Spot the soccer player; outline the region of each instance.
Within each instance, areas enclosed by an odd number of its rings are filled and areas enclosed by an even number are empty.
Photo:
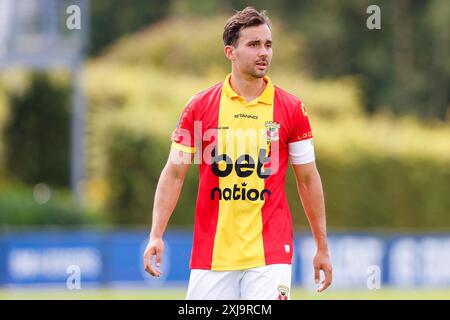
[[[184,108],[172,137],[171,151],[158,183],[155,198],[150,236],[144,255],[144,269],[152,275],[159,278],[164,248],[163,235],[180,194],[185,176],[192,161],[199,164],[199,184],[195,216],[194,236],[190,264],[191,271],[186,299],[289,299],[291,291],[291,270],[293,247],[293,233],[292,220],[285,193],[285,176],[289,160],[296,177],[299,195],[308,218],[317,249],[313,262],[315,281],[320,292],[326,289],[332,282],[332,268],[328,250],[324,200],[320,176],[316,167],[311,128],[304,105],[298,98],[273,85],[267,74],[272,57],[271,23],[264,11],[259,12],[250,6],[236,13],[226,22],[223,34],[225,56],[231,61],[231,73],[221,82],[193,96]],[[321,269],[324,273],[324,280],[319,285]]]

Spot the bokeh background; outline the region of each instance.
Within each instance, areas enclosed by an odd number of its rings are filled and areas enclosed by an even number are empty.
[[[225,21],[233,12],[249,5],[266,10],[273,23],[274,56],[269,75],[274,83],[300,97],[307,108],[314,134],[317,162],[325,192],[331,255],[335,265],[335,284],[322,295],[315,294],[312,282],[312,244],[307,220],[298,197],[293,172],[289,171],[286,188],[296,230],[296,245],[293,297],[298,299],[343,298],[450,298],[450,6],[447,0],[413,1],[324,0],[320,1],[144,0],[96,0],[88,1],[16,0],[26,28],[20,28],[1,11],[0,82],[0,298],[146,298],[172,299],[184,297],[198,180],[196,167],[192,166],[185,181],[181,197],[170,221],[164,278],[156,281],[143,274],[141,256],[150,225],[155,189],[170,148],[170,137],[183,107],[192,95],[224,79],[231,67],[223,54],[222,32]],[[56,36],[84,39],[82,45],[76,42],[62,42],[57,47],[45,47],[44,57],[54,53],[66,57],[74,50],[80,59],[75,71],[57,63],[51,55],[43,68],[20,62],[20,53],[32,53],[48,32],[38,15],[48,17],[55,13]],[[75,72],[81,84],[80,95],[85,103],[82,154],[86,170],[74,196],[71,155],[74,109]],[[10,51],[19,63],[8,65],[5,52],[9,49],[5,29],[11,34],[23,32],[21,52]],[[80,5],[82,17],[81,29],[65,29],[66,7],[72,4]],[[381,30],[369,30],[366,25],[368,7],[374,3],[381,9]],[[67,269],[71,265],[80,266],[81,290],[71,288],[73,272]],[[0,0],[0,12],[9,0]]]

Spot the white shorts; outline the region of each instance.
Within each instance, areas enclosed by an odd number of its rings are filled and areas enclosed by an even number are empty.
[[[215,271],[199,269],[192,269],[190,275],[188,290],[186,298],[188,300],[286,300],[290,299],[291,281],[291,264],[273,264],[265,266],[243,270],[227,271]]]

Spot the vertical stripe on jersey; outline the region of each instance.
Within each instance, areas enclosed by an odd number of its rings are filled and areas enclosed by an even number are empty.
[[[211,269],[212,258],[214,246],[215,233],[219,208],[219,200],[210,200],[209,194],[211,193],[211,189],[219,186],[219,178],[213,174],[210,164],[210,154],[202,154],[202,161],[199,165],[199,185],[196,206],[196,211],[194,229],[194,241],[192,250],[190,267],[193,269]],[[208,141],[202,141],[203,145],[202,150],[211,146],[211,143],[215,143],[217,131],[212,134],[206,134],[205,129],[217,128],[220,101],[222,84],[218,84],[208,94],[203,96],[199,103],[209,107],[204,110],[202,115],[197,115],[202,121],[202,134]]]
[[[267,142],[264,136],[266,121],[273,121],[273,105],[259,103],[246,105],[240,98],[228,99],[225,92],[222,92],[218,124],[219,129],[216,156],[225,154],[232,160],[232,170],[227,176],[219,177],[219,186],[221,193],[217,190],[214,194],[215,199],[222,198],[219,202],[217,227],[215,235],[213,257],[211,270],[230,270],[255,267],[265,265],[265,254],[264,250],[262,209],[265,201],[259,197],[253,201],[247,201],[249,196],[253,198],[258,194],[260,196],[265,187],[265,179],[260,178],[257,173],[258,156],[261,149],[265,149],[267,154]],[[245,154],[253,158],[254,168],[246,168],[241,170],[246,172],[253,171],[249,176],[243,177],[238,176],[236,170],[236,160]],[[219,171],[226,171],[226,163],[222,160],[219,164]],[[239,117],[240,113],[256,117]],[[239,194],[240,198],[235,201],[232,197]],[[243,189],[245,189],[245,201],[243,197]],[[254,188],[258,193],[254,191],[248,192]],[[235,193],[237,189],[241,190]]]
[[[292,220],[288,204],[284,190],[285,186],[285,175],[288,165],[288,153],[284,149],[288,146],[282,141],[286,140],[285,136],[287,133],[286,128],[280,128],[280,140],[277,142],[272,142],[271,161],[278,159],[278,173],[269,177],[265,182],[265,188],[271,190],[283,190],[283,192],[273,192],[269,201],[262,207],[263,232],[262,232],[266,259],[265,264],[280,263],[286,263],[290,264],[292,260],[293,246]],[[283,108],[283,102],[280,97],[280,93],[276,88],[274,98],[273,111],[274,122],[281,123],[288,123],[282,119],[288,117],[287,108]],[[277,149],[279,154],[275,154]]]

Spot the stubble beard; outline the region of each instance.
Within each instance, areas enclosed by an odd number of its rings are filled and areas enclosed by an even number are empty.
[[[265,71],[254,70],[256,69],[256,67],[250,71],[252,72],[250,73],[252,77],[257,78],[259,79],[264,77],[267,74],[268,70],[268,66]]]

